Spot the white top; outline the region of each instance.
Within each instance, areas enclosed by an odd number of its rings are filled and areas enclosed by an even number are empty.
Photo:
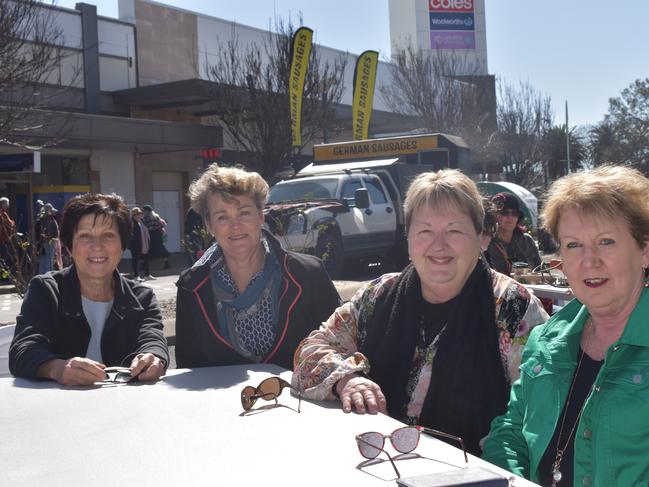
[[[107,302],[94,301],[82,296],[82,305],[85,316],[90,326],[91,335],[86,354],[86,358],[89,358],[97,362],[102,363],[101,340],[105,324],[113,304],[113,299]]]

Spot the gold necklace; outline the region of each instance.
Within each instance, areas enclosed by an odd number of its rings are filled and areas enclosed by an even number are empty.
[[[585,402],[580,411],[564,444],[563,448],[559,448],[559,443],[561,439],[570,402],[574,386],[577,381],[578,375],[585,353],[581,348],[580,356],[572,383],[569,392],[568,398],[566,402],[564,413],[557,442],[557,450],[555,460],[552,466],[552,487],[556,487],[563,477],[560,468],[563,455],[575,431],[584,408]]]

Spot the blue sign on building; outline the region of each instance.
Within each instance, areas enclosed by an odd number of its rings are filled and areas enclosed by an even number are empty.
[[[475,26],[474,13],[448,12],[429,12],[430,26],[430,30],[443,30],[447,31],[454,30],[475,31]]]

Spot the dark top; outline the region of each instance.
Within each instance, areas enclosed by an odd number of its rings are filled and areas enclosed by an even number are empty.
[[[420,328],[420,341],[419,345],[423,348],[428,347],[439,334],[447,323],[450,311],[455,300],[455,298],[447,302],[435,304],[423,301],[422,310],[422,322]]]
[[[74,265],[62,270],[35,276],[29,284],[17,321],[15,333],[9,352],[9,365],[11,373],[17,377],[36,378],[36,373],[40,365],[54,358],[68,359],[76,356],[85,357],[91,333],[89,325],[83,311],[79,281]],[[152,353],[164,361],[166,367],[169,362],[168,348],[164,337],[161,312],[152,289],[124,278],[116,270],[113,275],[114,281],[114,299],[111,311],[106,321],[101,340],[101,348],[103,363],[108,366],[129,366],[133,358],[140,353]]]
[[[194,232],[199,231],[204,228],[203,220],[201,216],[197,212],[190,208],[187,212],[185,216],[184,227],[185,225],[185,234],[190,235]]]
[[[553,464],[556,458],[559,440],[561,448],[566,444],[566,440],[578,420],[582,408],[589,394],[602,365],[604,361],[596,361],[591,358],[580,349],[580,357],[583,353],[582,362],[578,372],[577,381],[574,385],[571,397],[567,401],[557,423],[554,434],[539,464],[538,470],[542,485],[552,485]],[[561,487],[568,487],[573,485],[574,465],[574,442],[577,427],[565,448],[559,469],[562,475],[562,479],[557,485]],[[561,437],[559,435],[564,416],[566,417]]]
[[[487,251],[489,264],[495,270],[509,276],[512,270],[512,264],[515,262],[526,262],[532,270],[542,264],[542,260],[533,238],[528,234],[516,229],[513,234],[511,241],[506,243],[495,236],[491,241]]]
[[[46,214],[41,220],[41,234],[42,238],[47,240],[55,238],[59,238],[59,226],[56,220],[53,215]]]
[[[284,250],[277,239],[265,231],[265,237],[278,261],[282,273],[279,289],[278,320],[278,332],[273,346],[261,359],[261,363],[272,363],[288,369],[293,369],[293,356],[300,341],[329,317],[340,303],[340,298],[320,259],[312,256]],[[211,280],[212,260],[216,251],[213,245],[192,268],[183,272],[177,283],[178,289],[176,309],[176,367],[201,367],[252,363],[250,359],[238,353],[228,339],[219,332],[218,309]]]

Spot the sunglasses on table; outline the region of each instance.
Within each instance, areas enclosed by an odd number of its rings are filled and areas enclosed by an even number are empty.
[[[382,451],[386,454],[397,475],[397,478],[401,478],[400,474],[391,456],[384,448],[386,438],[389,439],[394,449],[403,454],[412,452],[417,448],[421,433],[423,432],[432,436],[436,436],[451,439],[458,442],[463,452],[465,463],[468,463],[468,457],[463,440],[459,437],[435,430],[419,426],[408,426],[397,429],[388,435],[376,432],[368,432],[357,435],[356,440],[359,451],[364,458],[371,459],[375,459]]]
[[[299,402],[297,412],[301,412],[301,396],[298,390],[293,387],[289,382],[279,377],[271,377],[262,381],[257,387],[245,386],[241,393],[241,403],[244,411],[249,411],[255,404],[258,399],[262,399],[266,401],[275,400],[275,404],[278,403],[277,399],[281,394],[285,387],[293,390],[297,393]]]
[[[115,366],[111,367],[104,368],[105,375],[104,383],[130,383],[136,381],[137,377],[132,376],[130,368],[124,367]]]

